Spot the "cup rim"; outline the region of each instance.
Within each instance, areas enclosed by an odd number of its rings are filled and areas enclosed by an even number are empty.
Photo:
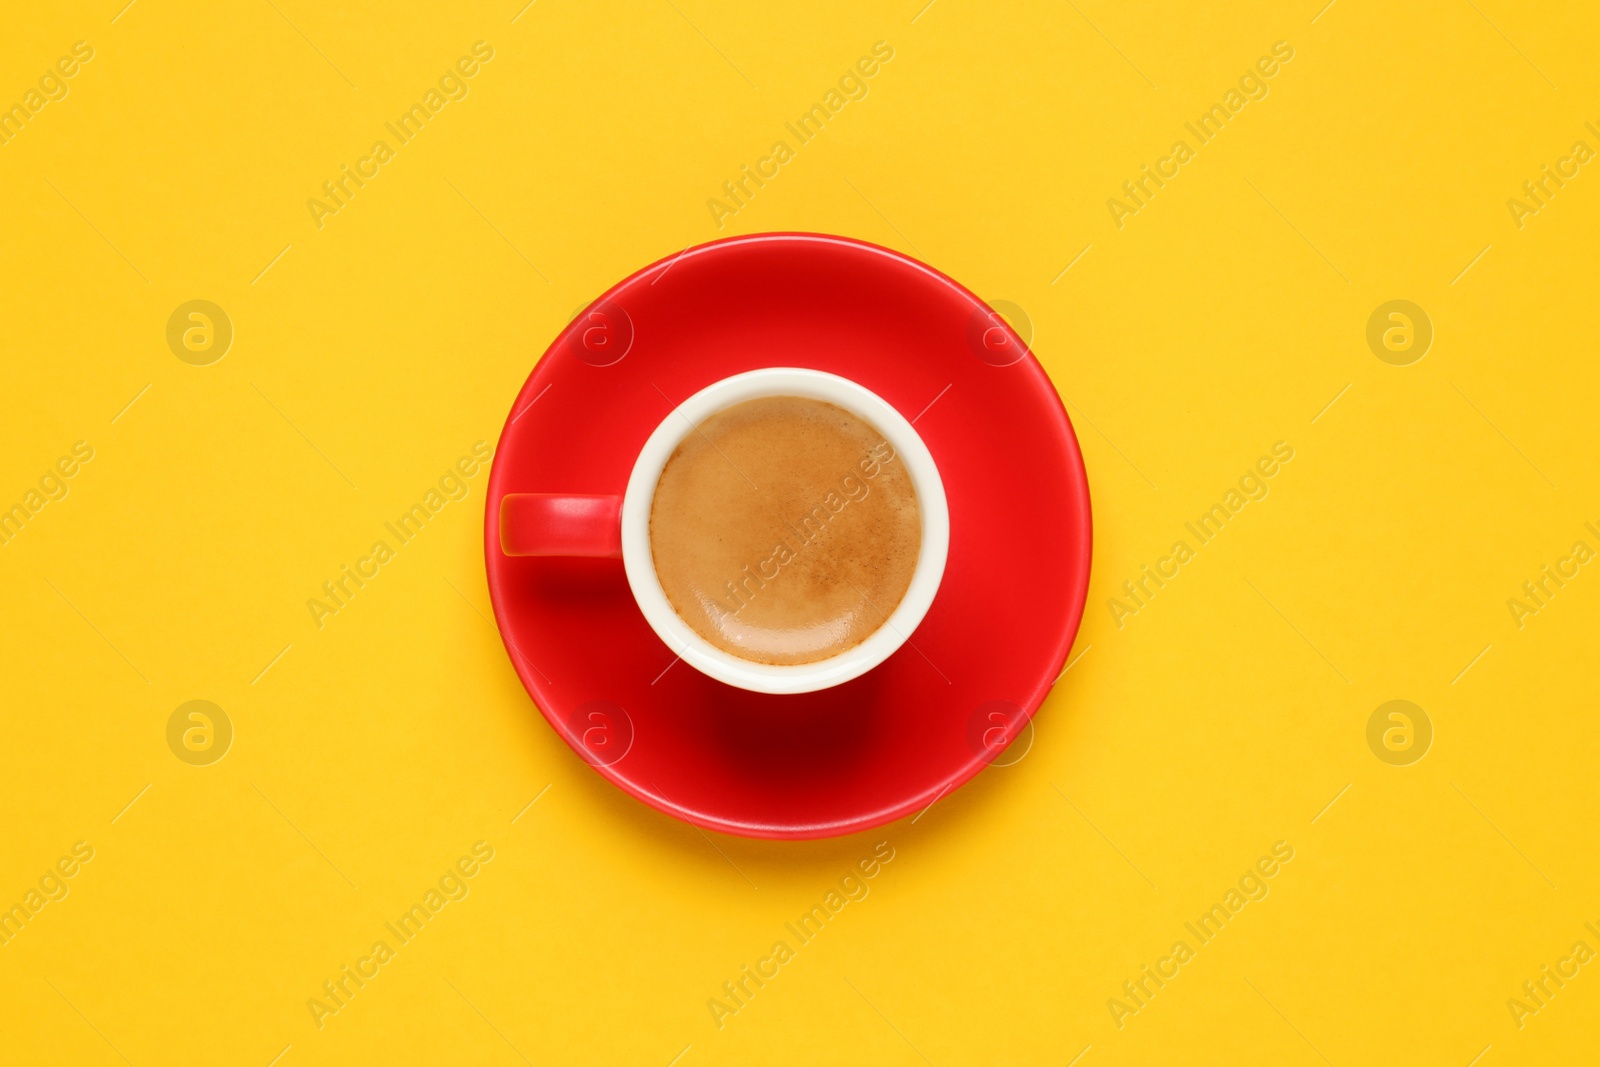
[[[807,368],[769,367],[736,374],[705,387],[676,406],[656,427],[637,456],[623,497],[621,531],[624,568],[633,595],[650,626],[683,661],[718,681],[751,691],[774,694],[795,694],[830,688],[865,674],[888,658],[906,642],[930,609],[941,582],[948,555],[949,521],[947,500],[938,468],[920,435],[898,410],[866,387],[846,377]],[[771,396],[797,396],[832,402],[861,417],[883,433],[912,478],[922,519],[922,538],[912,578],[903,598],[882,625],[861,643],[834,656],[807,664],[771,665],[743,659],[714,646],[686,623],[671,605],[655,571],[649,538],[649,515],[661,473],[678,444],[708,416],[743,401]]]

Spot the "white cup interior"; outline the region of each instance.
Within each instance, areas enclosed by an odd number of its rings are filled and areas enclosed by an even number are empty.
[[[647,621],[668,646],[688,664],[723,683],[763,693],[790,694],[819,690],[847,682],[881,664],[907,640],[929,610],[942,578],[948,553],[949,517],[943,485],[933,458],[912,425],[892,406],[865,387],[837,375],[801,368],[766,368],[725,378],[688,398],[670,413],[649,437],[632,470],[622,505],[622,548],[627,581]],[[854,413],[879,429],[911,476],[922,519],[921,544],[912,578],[904,597],[882,626],[859,644],[835,656],[806,664],[770,665],[743,659],[716,647],[692,629],[672,607],[655,572],[649,537],[649,521],[654,494],[664,467],[679,443],[710,415],[741,402],[768,396],[796,396],[830,402]]]

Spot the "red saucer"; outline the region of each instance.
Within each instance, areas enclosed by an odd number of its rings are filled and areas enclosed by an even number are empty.
[[[575,751],[616,785],[660,810],[710,829],[762,838],[818,838],[860,831],[918,811],[978,773],[1025,727],[1062,670],[1082,613],[1090,573],[1091,522],[1087,482],[1076,438],[1054,386],[1014,332],[973,294],[943,275],[894,251],[836,236],[767,233],[713,242],[662,260],[619,283],[570,324],[546,351],[511,408],[489,478],[485,526],[486,571],[495,614],[518,674],[547,720]],[[939,466],[950,506],[950,556],[938,596],[910,642],[870,673],[836,688],[803,695],[764,695],[725,686],[676,661],[636,608],[620,560],[508,557],[501,553],[498,518],[505,493],[621,493],[644,440],[677,403],[721,378],[768,365],[815,368],[855,379],[912,419]]]

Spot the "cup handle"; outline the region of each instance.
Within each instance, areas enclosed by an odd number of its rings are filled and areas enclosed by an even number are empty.
[[[567,556],[621,558],[621,495],[521,494],[512,493],[502,497],[500,508],[500,538],[503,554],[510,556]]]

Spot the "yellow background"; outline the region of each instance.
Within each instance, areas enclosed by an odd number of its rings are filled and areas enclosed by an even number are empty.
[[[1600,965],[1590,964],[1519,1030],[1505,1003],[1600,923],[1595,714],[1600,569],[1590,564],[1519,630],[1505,602],[1600,522],[1594,319],[1600,168],[1592,162],[1519,230],[1505,202],[1600,123],[1599,26],[1591,5],[1472,0],[1200,5],[1147,2],[719,4],[707,0],[349,5],[105,0],[10,7],[0,39],[0,103],[18,99],[80,38],[96,55],[1,153],[0,504],[10,505],[80,439],[96,456],[1,552],[0,904],[15,903],[79,839],[96,855],[0,954],[0,1059],[8,1063],[639,1063],[1411,1063],[1575,1063],[1600,1055]],[[1032,750],[910,819],[856,838],[795,844],[707,836],[624,797],[575,757],[532,708],[487,617],[480,534],[485,475],[321,630],[304,605],[477,440],[492,441],[532,363],[576,308],[637,267],[718,235],[786,229],[839,232],[902,249],[1032,318],[1036,349],[1079,427],[1096,508],[1094,578],[1074,664],[1041,711]],[[881,39],[896,51],[869,88],[719,232],[705,203]],[[1297,450],[1270,489],[1119,629],[1106,604],[1279,439]],[[337,1015],[316,1027],[306,1004],[479,839],[496,859]],[[1118,1029],[1106,1004],[1280,839],[1296,857],[1152,1002]],[[1138,215],[1116,228],[1105,203],[1281,39],[1295,57]],[[495,58],[321,230],[305,204],[480,39]],[[719,1030],[706,1004],[883,839],[896,856],[824,932]],[[1404,368],[1379,362],[1364,340],[1372,309],[1399,297],[1424,307],[1437,334],[1425,359]],[[237,335],[220,363],[188,366],[166,347],[167,316],[197,297],[224,307]],[[166,745],[167,718],[191,698],[217,702],[237,733],[220,763],[186,766]],[[1420,763],[1390,767],[1366,746],[1368,716],[1391,698],[1422,706],[1436,735]]]

